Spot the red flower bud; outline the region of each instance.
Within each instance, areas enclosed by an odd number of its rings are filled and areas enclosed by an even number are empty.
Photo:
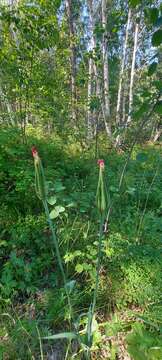
[[[37,157],[38,156],[38,152],[36,148],[37,147],[32,147],[31,152],[32,150],[32,155],[33,157]]]
[[[103,159],[99,159],[97,162],[97,163],[101,169],[104,169],[105,164]]]

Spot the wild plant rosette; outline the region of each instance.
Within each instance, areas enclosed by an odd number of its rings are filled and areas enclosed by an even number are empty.
[[[106,202],[107,204],[106,197],[106,191],[104,181],[104,175],[105,163],[103,159],[99,159],[97,163],[99,166],[99,174],[97,190],[96,197],[96,204],[99,211],[101,215],[102,214],[106,211]]]
[[[47,190],[46,186],[44,173],[42,163],[40,157],[39,157],[37,149],[34,147],[32,147],[32,154],[34,159],[35,173],[35,185],[36,193],[38,197],[41,201],[45,201],[47,197]]]

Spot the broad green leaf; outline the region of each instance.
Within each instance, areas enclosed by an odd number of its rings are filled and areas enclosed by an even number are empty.
[[[65,211],[65,208],[62,206],[59,205],[55,207],[50,213],[50,218],[53,219],[57,218],[59,215],[61,213]]]
[[[41,338],[44,339],[54,340],[61,339],[65,338],[71,340],[77,338],[77,334],[70,332],[65,332],[63,333],[59,333],[54,335],[50,335],[46,337]]]
[[[54,205],[56,202],[57,201],[56,196],[53,196],[49,198],[48,197],[47,201],[50,205]]]
[[[79,273],[83,272],[84,269],[82,264],[77,264],[75,268],[76,272]]]
[[[50,218],[53,219],[57,218],[59,215],[59,211],[58,213],[57,209],[53,209],[50,213]]]
[[[59,205],[55,207],[55,210],[59,213],[61,213],[65,211],[65,208],[62,206]]]
[[[159,46],[162,42],[162,29],[157,30],[153,35],[152,38],[152,44],[154,47]]]
[[[157,62],[153,62],[149,67],[148,72],[148,76],[152,76],[156,70],[157,68],[157,64],[158,66]]]

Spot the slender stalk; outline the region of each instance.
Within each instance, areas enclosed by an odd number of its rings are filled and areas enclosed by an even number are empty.
[[[92,314],[94,314],[95,306],[96,306],[97,294],[99,282],[99,275],[101,264],[102,244],[103,230],[104,220],[104,216],[102,213],[100,217],[100,221],[99,238],[98,251],[96,273],[96,280],[94,292],[93,296],[92,309]]]
[[[94,291],[93,296],[93,300],[90,309],[90,319],[88,333],[88,345],[91,346],[92,332],[92,326],[95,309],[96,305],[97,297],[99,282],[99,274],[101,266],[102,245],[103,229],[104,221],[104,217],[105,219],[104,213],[101,213],[100,218],[100,225],[99,234],[98,253],[97,257],[96,274],[96,278]]]
[[[44,199],[43,204],[45,211],[48,223],[49,223],[50,228],[52,235],[52,237],[54,244],[56,252],[56,254],[58,262],[62,276],[66,293],[68,302],[68,304],[70,312],[70,318],[72,318],[72,307],[70,298],[69,293],[67,286],[67,281],[65,273],[62,262],[61,258],[58,244],[55,231],[53,225],[52,220],[51,222],[50,215],[48,205],[46,199],[45,201]]]
[[[37,331],[38,335],[39,342],[40,348],[40,352],[41,360],[44,360],[43,351],[42,343],[40,334],[38,326],[36,326]]]

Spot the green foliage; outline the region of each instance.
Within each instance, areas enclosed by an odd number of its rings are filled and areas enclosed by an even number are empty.
[[[154,62],[149,66],[148,72],[148,76],[152,76],[156,70],[157,68],[157,64],[158,63]]]
[[[128,347],[128,351],[133,358],[135,360],[160,360],[162,356],[162,340],[160,335],[157,335],[157,333],[153,331],[149,331],[145,329],[144,325],[139,323],[136,323],[133,327],[133,332],[127,336]]]
[[[42,161],[45,166],[45,173],[48,180],[48,201],[51,211],[58,209],[59,216],[54,219],[59,239],[60,249],[68,279],[72,279],[75,283],[71,290],[72,303],[76,315],[85,308],[87,313],[87,305],[90,301],[95,284],[98,238],[96,234],[98,230],[98,222],[94,208],[97,183],[97,165],[86,155],[76,154],[70,157],[67,148],[65,152],[61,151],[61,139],[55,143],[47,144],[44,138],[37,139],[33,134],[28,135],[29,146],[21,145],[18,131],[12,138],[10,131],[3,130],[1,134],[2,142],[1,173],[3,174],[1,185],[1,197],[2,205],[0,210],[1,226],[0,256],[1,260],[1,307],[5,308],[7,302],[12,303],[22,301],[25,307],[28,298],[34,297],[35,317],[46,321],[51,330],[45,336],[68,331],[68,327],[64,325],[69,318],[69,312],[66,301],[65,290],[60,284],[60,276],[53,246],[50,231],[43,214],[43,210],[34,193],[34,177],[31,170],[33,164],[30,152],[30,145],[35,144],[42,155]],[[103,154],[105,159],[105,179],[108,184],[110,201],[113,207],[109,229],[109,233],[105,235],[101,251],[103,263],[100,274],[99,289],[97,307],[104,308],[106,313],[117,307],[122,311],[133,306],[144,308],[150,303],[157,302],[161,296],[161,268],[160,237],[162,224],[160,215],[162,202],[161,183],[161,160],[158,150],[151,147],[135,148],[126,170],[125,176],[121,190],[118,185],[126,154],[120,155],[115,153]],[[12,190],[4,191],[7,178],[7,184],[12,184]],[[30,189],[30,196],[24,192],[23,186]],[[5,170],[6,158],[9,164],[7,176]],[[122,323],[115,331],[128,327]],[[20,178],[21,169],[24,169],[25,177]],[[9,347],[10,352],[13,346],[11,340]],[[84,325],[79,323],[79,330]],[[146,344],[144,354],[148,351]],[[12,341],[13,327],[10,336]],[[21,180],[24,185],[20,186]],[[26,348],[25,342],[22,346]]]
[[[158,30],[153,34],[152,41],[152,45],[156,47],[160,46],[160,45],[162,42],[162,30],[160,29]]]

